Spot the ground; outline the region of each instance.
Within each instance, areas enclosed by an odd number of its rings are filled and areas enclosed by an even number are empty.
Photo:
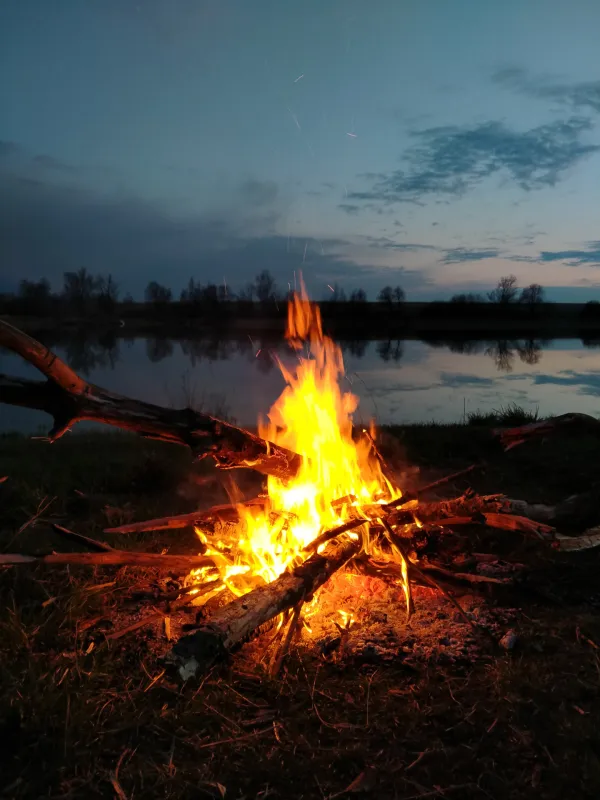
[[[497,637],[513,627],[519,639],[512,650],[478,644],[447,602],[427,590],[416,591],[417,613],[409,625],[395,622],[391,645],[387,613],[399,599],[392,594],[372,599],[372,613],[380,613],[381,635],[370,659],[355,645],[324,657],[316,646],[295,648],[280,678],[271,678],[259,662],[270,634],[266,633],[194,685],[181,686],[163,674],[158,656],[169,647],[161,626],[151,626],[113,641],[93,632],[95,619],[110,619],[114,628],[141,611],[131,595],[157,582],[157,573],[133,568],[0,568],[0,796],[10,798],[203,798],[322,798],[345,797],[410,798],[597,797],[600,792],[600,626],[596,552],[558,556],[539,544],[503,534],[489,534],[480,544],[510,560],[527,562],[532,578],[517,594],[460,597],[463,607],[492,626]],[[0,549],[8,553],[72,548],[35,518],[36,512],[90,536],[105,539],[106,524],[188,510],[203,496],[207,505],[226,496],[208,465],[192,467],[186,450],[119,435],[73,434],[53,445],[9,435],[0,439],[0,504]],[[599,443],[580,437],[533,442],[503,454],[486,426],[428,426],[385,431],[385,451],[396,467],[407,467],[405,481],[417,484],[483,460],[485,468],[443,489],[451,497],[470,485],[480,493],[497,492],[532,501],[554,502],[594,485]],[[119,547],[192,552],[198,546],[191,531],[121,538]],[[251,495],[257,479],[247,474],[244,487]],[[360,642],[360,628],[347,641]]]

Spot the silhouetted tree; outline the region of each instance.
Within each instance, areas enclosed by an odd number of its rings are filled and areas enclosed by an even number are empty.
[[[495,289],[488,293],[488,297],[491,302],[501,304],[508,304],[515,301],[518,293],[517,280],[516,276],[512,275],[504,276],[499,280]]]
[[[63,296],[67,306],[81,313],[89,309],[91,302],[99,288],[100,279],[88,272],[86,268],[82,267],[77,272],[64,272],[64,279]]]
[[[172,293],[171,289],[162,285],[155,281],[148,282],[145,292],[145,299],[147,303],[151,303],[156,307],[163,307],[172,301]]]
[[[342,303],[347,301],[346,293],[343,288],[338,285],[340,284],[334,283],[333,287],[330,287],[330,293],[327,298],[331,302],[338,302]]]
[[[259,302],[264,303],[276,298],[276,283],[274,278],[268,270],[264,270],[256,276],[254,283],[254,292]]]
[[[51,311],[53,299],[49,282],[45,279],[34,281],[24,279],[19,282],[19,306],[24,313],[39,314],[45,314]]]
[[[353,303],[367,303],[367,297],[366,292],[362,289],[353,290],[350,296],[350,301]]]
[[[461,293],[453,295],[450,299],[450,303],[461,304],[472,304],[481,303],[485,302],[485,298],[482,295],[474,293]]]
[[[519,298],[519,302],[529,307],[529,308],[532,313],[535,311],[536,307],[543,303],[544,299],[544,290],[542,286],[533,282],[532,284],[522,289]]]
[[[378,301],[387,304],[391,307],[401,305],[405,300],[405,293],[401,286],[394,287],[386,286],[380,292],[378,296]]]
[[[106,278],[101,275],[98,279],[98,306],[100,310],[106,313],[111,313],[115,308],[118,301],[119,291],[118,286],[110,273]]]

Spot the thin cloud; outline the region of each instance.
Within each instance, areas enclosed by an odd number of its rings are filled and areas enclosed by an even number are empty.
[[[501,252],[497,249],[481,249],[460,247],[450,249],[446,251],[442,262],[446,264],[451,264],[483,260],[498,257]]]
[[[385,203],[407,202],[422,203],[426,198],[436,196],[461,196],[490,176],[505,174],[523,190],[530,191],[555,185],[572,168],[585,158],[600,150],[600,145],[585,143],[581,137],[592,128],[590,120],[579,117],[570,118],[538,126],[527,131],[514,131],[501,122],[491,121],[470,127],[447,126],[430,128],[411,134],[418,142],[404,154],[407,169],[395,171],[388,175],[380,175],[370,190],[350,193],[349,199]]]
[[[600,113],[600,80],[570,83],[556,82],[549,78],[531,76],[526,70],[516,67],[510,67],[497,71],[493,76],[494,82],[509,89],[542,99],[549,99],[564,105],[576,111],[591,111],[595,113]]]
[[[35,156],[32,160],[33,164],[43,169],[66,173],[77,173],[77,168],[60,160],[48,155],[41,154]]]
[[[241,189],[243,197],[251,204],[257,206],[263,206],[272,204],[276,200],[278,193],[278,186],[273,180],[262,181],[255,179],[248,179],[242,183]]]
[[[592,265],[600,265],[600,241],[589,242],[586,249],[576,249],[560,251],[541,251],[538,261],[543,262],[566,261],[569,266]]]

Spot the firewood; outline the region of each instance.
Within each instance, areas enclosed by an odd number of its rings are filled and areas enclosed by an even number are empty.
[[[239,518],[238,505],[228,504],[214,506],[208,509],[191,512],[186,514],[176,515],[136,522],[105,529],[106,533],[124,534],[145,532],[159,530],[175,530],[204,523],[225,522],[229,521],[236,522]],[[266,504],[266,499],[259,497],[243,502],[244,508],[264,508]]]
[[[360,541],[347,539],[332,541],[321,554],[315,554],[289,572],[284,573],[273,581],[237,598],[214,613],[209,620],[196,631],[181,638],[173,647],[166,659],[183,681],[200,674],[252,636],[254,632],[286,610],[295,606],[303,599],[308,601],[315,591],[326,582],[333,573],[342,567],[359,552]]]
[[[266,440],[253,433],[206,414],[189,409],[171,409],[147,403],[113,393],[85,381],[41,343],[4,321],[0,320],[0,345],[14,351],[38,369],[48,379],[44,382],[0,375],[0,402],[44,411],[53,417],[55,423],[48,439],[55,441],[79,421],[96,421],[135,432],[145,437],[186,445],[198,458],[211,455],[220,469],[247,467],[286,480],[296,475],[302,461],[301,456]]]
[[[165,554],[146,553],[118,550],[110,550],[98,552],[70,553],[55,553],[39,556],[34,556],[19,554],[0,554],[0,566],[27,564],[105,566],[133,566],[179,570],[183,572],[196,568],[214,566],[213,560],[209,557],[197,555]]]

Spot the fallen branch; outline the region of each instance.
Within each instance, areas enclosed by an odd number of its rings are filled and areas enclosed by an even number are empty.
[[[541,421],[511,428],[501,428],[493,430],[493,435],[498,437],[505,450],[509,450],[531,439],[553,434],[562,431],[567,431],[571,433],[581,433],[590,434],[600,438],[600,421],[592,416],[580,413],[568,413]]]
[[[323,553],[314,555],[291,571],[283,574],[271,583],[259,587],[217,610],[205,624],[196,631],[181,638],[166,657],[168,663],[176,669],[181,679],[185,680],[198,675],[252,636],[255,631],[284,611],[295,606],[302,600],[309,600],[317,589],[326,582],[333,573],[342,567],[359,552],[361,542],[347,539],[329,544]]]
[[[249,467],[263,473],[285,479],[295,476],[301,464],[301,456],[224,421],[190,409],[170,409],[136,400],[113,393],[85,381],[46,347],[16,328],[0,319],[0,345],[18,353],[47,377],[46,383],[0,375],[0,402],[44,411],[53,417],[55,423],[48,439],[55,441],[79,421],[95,421],[136,432],[144,437],[177,443],[189,447],[197,458],[211,455],[219,468]]]
[[[188,571],[195,568],[214,566],[213,560],[209,557],[197,555],[162,554],[146,553],[118,550],[105,551],[89,553],[53,553],[41,556],[34,556],[19,554],[0,554],[0,566],[27,564],[65,565],[98,566],[133,566]]]

